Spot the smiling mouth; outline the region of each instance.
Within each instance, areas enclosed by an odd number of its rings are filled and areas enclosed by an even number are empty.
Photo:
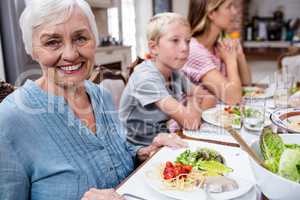
[[[84,64],[86,63],[83,62],[75,65],[61,66],[58,67],[60,71],[61,71],[66,74],[73,74],[78,72],[82,69]]]

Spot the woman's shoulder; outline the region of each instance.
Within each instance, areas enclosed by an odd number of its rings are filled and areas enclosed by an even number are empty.
[[[0,103],[0,135],[1,137],[5,135],[7,138],[9,134],[10,135],[11,135],[21,129],[23,129],[19,127],[21,126],[19,122],[24,120],[28,119],[27,117],[23,115],[23,112],[19,105],[15,102],[16,96],[16,90],[15,92],[11,94],[7,97]],[[23,130],[25,130],[25,126]]]
[[[198,42],[196,38],[192,38],[190,44],[190,55],[200,57],[207,56],[205,57],[210,56],[210,52],[208,50],[202,43]]]
[[[106,98],[110,96],[111,96],[110,92],[105,88],[101,85],[100,84],[96,84],[88,80],[85,83],[86,86],[89,92],[98,97],[101,96],[102,98]]]
[[[103,103],[107,105],[113,104],[113,100],[112,95],[109,90],[104,87],[101,85],[96,84],[90,81],[86,81],[86,84],[85,82],[88,91],[93,99],[99,104],[101,104]]]
[[[19,88],[5,98],[0,104],[0,122],[3,118],[7,118],[11,116],[15,117],[19,116],[18,113],[20,114],[22,111],[22,109],[20,109],[20,106],[24,105],[24,93],[23,88]]]

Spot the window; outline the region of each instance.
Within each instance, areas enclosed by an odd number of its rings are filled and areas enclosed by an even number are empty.
[[[135,60],[137,54],[136,51],[136,34],[135,15],[135,7],[134,0],[123,0],[121,1],[122,15],[122,20],[123,40],[123,44],[126,45],[131,46],[132,52],[132,59]]]
[[[132,60],[135,60],[137,54],[136,51],[136,35],[135,14],[135,5],[134,0],[121,0],[121,12],[120,11],[119,13],[118,7],[109,8],[108,11],[108,31],[110,36],[114,37],[117,41],[121,41],[123,45],[130,46],[131,46],[131,50]],[[122,14],[121,19],[122,17],[122,27],[119,26],[119,15],[120,13]],[[121,27],[122,31],[120,29]],[[122,34],[122,36],[119,35]]]
[[[116,7],[112,7],[114,8],[110,8],[107,10],[108,22],[108,32],[110,36],[115,38],[118,42],[120,39],[119,32],[119,17],[118,8]]]

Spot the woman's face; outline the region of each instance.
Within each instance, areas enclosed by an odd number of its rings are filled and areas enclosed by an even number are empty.
[[[178,22],[173,22],[167,26],[164,32],[161,36],[157,45],[156,43],[152,49],[152,51],[156,56],[156,61],[162,66],[168,67],[169,69],[176,70],[182,68],[186,62],[188,58],[189,52],[189,44],[191,36],[191,31],[188,26]]]
[[[41,65],[44,77],[48,83],[52,83],[61,87],[74,86],[88,78],[92,69],[94,62],[94,58],[96,46],[94,35],[93,35],[87,18],[79,7],[75,7],[69,18],[60,24],[48,23],[43,24],[33,30],[33,50],[32,54],[34,59]]]
[[[210,16],[212,23],[213,24],[220,28],[221,30],[225,30],[229,27],[231,26],[235,19],[237,14],[237,11],[234,4],[233,0],[227,0],[222,4],[221,4],[219,8],[211,13]]]

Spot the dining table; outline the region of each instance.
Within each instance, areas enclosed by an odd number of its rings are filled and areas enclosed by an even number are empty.
[[[239,145],[235,140],[224,128],[208,123],[204,121],[199,130],[193,131],[187,131],[183,130],[176,133],[183,138],[187,143],[200,146],[202,145],[214,148],[225,148],[236,153],[233,155],[239,155],[239,161],[235,167],[240,174],[238,174],[254,184],[252,188],[244,194],[234,198],[234,200],[268,200],[261,192],[256,183],[254,175],[250,166],[250,161],[246,152],[241,149]],[[168,151],[168,147],[163,147],[144,162],[117,187],[116,191],[121,195],[129,196],[128,199],[133,200],[169,200],[176,199],[161,193],[149,186],[149,185],[145,179],[145,174],[150,165],[152,164],[163,155],[161,152]],[[250,145],[254,141],[259,139],[261,131],[251,131],[242,126],[243,127],[237,130],[242,138]],[[275,110],[272,97],[264,100],[266,101],[266,114],[269,115]],[[132,195],[138,198],[129,198]],[[221,103],[216,106],[220,106]]]

